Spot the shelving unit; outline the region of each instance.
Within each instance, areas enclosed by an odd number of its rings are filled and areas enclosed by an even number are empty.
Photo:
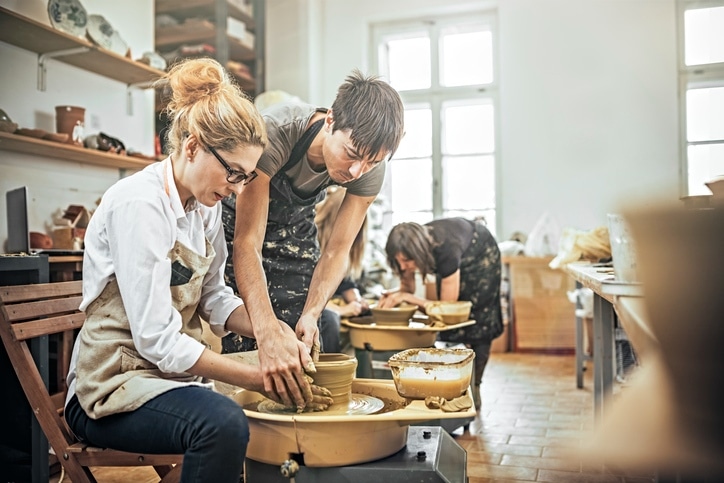
[[[0,6],[0,41],[38,54],[38,90],[45,90],[46,77],[45,73],[46,61],[50,58],[126,84],[130,96],[130,88],[150,88],[150,83],[162,76],[164,72],[102,48],[83,38],[72,36]],[[120,155],[24,136],[0,132],[0,150],[29,154],[61,160],[114,168],[139,170],[155,161]]]
[[[114,154],[80,147],[68,144],[64,144],[25,136],[0,132],[0,150],[10,151],[52,158],[70,162],[77,162],[112,168],[139,170],[155,162],[151,160]]]
[[[228,0],[155,0],[156,15],[166,14],[181,22],[177,25],[156,29],[155,41],[157,52],[169,52],[183,45],[208,44],[215,49],[214,58],[225,66],[229,60],[245,64],[251,72],[251,76],[235,75],[241,87],[252,96],[263,91],[264,87],[263,64],[264,43],[263,30],[264,1],[254,0],[250,11],[240,7],[238,1]],[[253,45],[227,33],[227,25],[229,17],[244,23],[247,31],[254,35]]]
[[[40,90],[44,90],[45,78],[45,61],[49,58],[54,58],[58,61],[125,83],[128,87],[148,83],[160,77],[164,72],[132,60],[100,47],[85,39],[70,35],[4,8],[0,6],[0,41],[2,41],[38,54],[38,85]]]

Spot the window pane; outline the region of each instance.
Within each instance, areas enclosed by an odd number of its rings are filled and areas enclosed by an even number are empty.
[[[443,190],[443,210],[478,210],[495,208],[495,173],[494,156],[479,156],[457,157],[448,156],[443,158],[444,185]]]
[[[386,43],[390,84],[399,91],[429,88],[431,84],[430,42],[426,32],[417,37],[389,40]]]
[[[716,7],[687,10],[684,15],[685,31],[685,65],[695,65],[724,62],[724,7]]]
[[[448,210],[444,211],[442,216],[443,218],[458,217],[479,221],[486,226],[493,236],[496,236],[496,232],[495,228],[496,224],[496,214],[494,209],[487,210],[469,210],[465,211],[457,210]]]
[[[493,82],[493,56],[492,35],[491,31],[479,31],[461,32],[457,29],[446,29],[443,33],[441,39],[441,66],[440,83],[444,86],[460,86],[465,85],[488,84]]]
[[[433,220],[433,216],[431,210],[426,212],[393,212],[391,222],[393,226],[403,222],[415,222],[421,224],[425,224]]]
[[[709,140],[720,140],[724,139],[724,87],[711,88],[691,89],[687,91],[687,140],[691,142]]]
[[[688,193],[690,196],[699,195],[711,195],[711,190],[703,184],[718,176],[724,175],[724,144],[711,144],[707,145],[688,146]]]
[[[389,163],[389,180],[391,184],[391,201],[390,205],[393,212],[399,212],[432,211],[432,161],[429,157],[425,159],[395,159]]]
[[[394,156],[395,159],[403,158],[424,157],[430,157],[432,154],[432,115],[431,110],[428,106],[427,108],[420,108],[406,109],[404,118],[405,128],[405,134]]]
[[[495,150],[494,134],[494,107],[490,104],[472,104],[468,103],[464,104],[456,103],[444,103],[442,116],[443,120],[442,149],[444,154],[457,154],[490,153]]]

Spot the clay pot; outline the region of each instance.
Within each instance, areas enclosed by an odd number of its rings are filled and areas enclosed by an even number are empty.
[[[56,129],[57,133],[63,133],[68,134],[68,138],[67,143],[82,146],[84,135],[84,124],[85,108],[74,106],[56,106]]]
[[[334,405],[348,405],[351,397],[352,382],[354,379],[358,362],[356,358],[342,353],[325,353],[319,355],[319,361],[315,364],[317,371],[315,374],[311,374],[315,384],[329,389],[332,394]]]

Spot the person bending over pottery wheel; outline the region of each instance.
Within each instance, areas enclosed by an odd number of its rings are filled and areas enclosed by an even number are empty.
[[[480,409],[480,387],[484,371],[489,358],[492,340],[501,335],[504,329],[500,301],[501,279],[501,255],[495,238],[483,224],[462,218],[447,218],[433,221],[424,225],[411,222],[398,224],[390,231],[385,248],[389,264],[395,274],[401,278],[399,290],[384,293],[377,307],[387,308],[396,306],[403,302],[416,305],[423,311],[430,301],[414,295],[416,287],[415,274],[418,270],[424,281],[428,273],[436,277],[436,292],[438,300],[447,301],[466,300],[472,303],[470,318],[475,320],[475,324],[455,330],[442,331],[437,338],[447,342],[464,343],[475,351],[473,396],[476,409]]]
[[[226,268],[227,284],[240,294],[245,303],[254,328],[255,340],[232,335],[222,341],[224,353],[253,349],[258,345],[266,392],[275,392],[285,403],[304,402],[303,393],[308,391],[303,369],[313,363],[309,353],[319,351],[319,317],[345,274],[350,248],[359,231],[368,208],[381,189],[387,161],[396,150],[403,135],[404,109],[400,96],[389,84],[376,77],[366,77],[355,70],[339,88],[331,110],[297,102],[275,104],[263,112],[270,141],[257,166],[258,179],[233,199],[223,202],[225,231],[231,255]],[[344,185],[346,193],[325,250],[320,253],[314,220],[315,205],[323,199],[328,185]],[[279,320],[295,329],[296,337],[280,327]],[[306,350],[300,350],[299,340],[303,341]]]
[[[258,368],[212,351],[202,342],[202,317],[220,337],[230,330],[246,335],[255,332],[243,303],[223,282],[226,251],[219,201],[226,195],[243,192],[254,177],[256,164],[267,142],[265,123],[251,102],[239,90],[219,63],[210,59],[196,59],[177,64],[161,81],[173,91],[167,108],[171,125],[167,135],[172,154],[165,160],[119,181],[106,191],[86,230],[83,270],[83,297],[80,307],[87,317],[75,343],[69,371],[65,418],[71,430],[84,444],[138,453],[183,454],[181,481],[239,482],[249,440],[249,424],[242,407],[215,389],[211,379],[264,393],[264,381]],[[307,404],[332,404],[327,391],[310,385],[301,402]],[[265,395],[282,402],[273,391]],[[279,327],[293,337],[292,329]]]

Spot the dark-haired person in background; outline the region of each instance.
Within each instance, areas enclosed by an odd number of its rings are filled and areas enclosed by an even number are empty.
[[[501,255],[495,238],[482,223],[460,218],[446,218],[432,221],[424,225],[410,222],[397,224],[390,232],[385,249],[390,267],[400,278],[400,290],[386,293],[379,302],[380,308],[393,307],[403,302],[418,305],[422,310],[429,301],[414,295],[416,290],[415,273],[419,271],[424,281],[428,274],[435,275],[437,300],[445,301],[465,300],[472,302],[471,318],[476,321],[475,325],[440,332],[439,339],[448,342],[464,343],[475,351],[475,364],[473,394],[476,409],[480,409],[480,384],[489,358],[492,340],[501,335],[504,329],[500,299],[501,281]]]

